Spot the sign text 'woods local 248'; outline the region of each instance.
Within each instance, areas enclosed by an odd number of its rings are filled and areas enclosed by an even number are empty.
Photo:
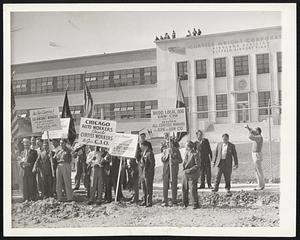
[[[32,132],[34,133],[48,131],[53,130],[57,130],[61,129],[61,124],[60,120],[59,109],[57,108],[43,108],[45,109],[40,109],[30,110],[30,115],[32,127]]]
[[[185,132],[186,130],[186,121],[185,108],[174,108],[170,109],[167,109],[151,110],[151,115],[152,131],[155,132],[165,133],[166,132]]]
[[[78,143],[83,144],[97,146],[109,148],[112,143],[114,136],[116,132],[116,122],[114,121],[109,121],[97,119],[87,118],[81,118],[79,134]]]

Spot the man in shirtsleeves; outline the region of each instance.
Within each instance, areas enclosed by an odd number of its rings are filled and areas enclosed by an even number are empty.
[[[65,139],[61,139],[60,141],[61,149],[55,154],[57,161],[56,177],[57,183],[57,188],[56,186],[57,194],[57,198],[59,201],[63,201],[62,196],[63,184],[64,184],[66,192],[67,197],[67,201],[72,201],[73,199],[72,185],[71,176],[71,170],[72,172],[71,165],[72,157],[70,149],[67,146],[67,140]]]
[[[264,176],[262,168],[262,163],[263,157],[262,152],[263,142],[263,138],[261,134],[262,133],[261,128],[257,127],[255,130],[251,129],[248,125],[244,126],[249,130],[249,139],[253,141],[252,148],[252,157],[255,169],[256,176],[258,184],[258,187],[253,190],[258,191],[265,189],[265,183]]]
[[[53,179],[52,174],[52,167],[50,157],[50,153],[52,158],[54,156],[54,152],[49,150],[49,145],[47,140],[45,140],[43,144],[43,151],[41,151],[35,163],[33,171],[35,171],[38,169],[40,175],[40,179],[41,189],[42,198],[47,198],[53,196],[53,191],[52,183]]]

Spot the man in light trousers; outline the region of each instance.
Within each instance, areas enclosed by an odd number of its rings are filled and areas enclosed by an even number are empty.
[[[257,180],[258,184],[258,187],[253,190],[258,191],[265,189],[265,182],[262,167],[262,162],[263,158],[262,154],[263,138],[261,134],[262,133],[261,128],[257,127],[255,130],[251,129],[247,124],[245,127],[246,128],[249,130],[249,139],[253,141],[252,148],[252,157],[254,164],[256,175]]]
[[[67,197],[67,201],[72,201],[73,199],[72,185],[71,176],[71,162],[72,160],[71,151],[67,148],[66,143],[67,143],[66,139],[61,139],[60,141],[61,149],[54,155],[57,159],[56,179],[57,183],[57,188],[56,186],[57,193],[57,197],[58,201],[62,201],[62,196],[63,184],[64,184],[66,192]]]

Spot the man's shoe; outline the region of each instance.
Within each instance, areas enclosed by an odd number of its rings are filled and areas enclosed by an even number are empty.
[[[200,186],[198,189],[205,189],[205,186],[201,185]]]
[[[214,188],[210,185],[209,187],[208,185],[208,189],[212,189]]]
[[[141,205],[142,206],[146,206],[146,202],[142,202]]]
[[[232,193],[228,190],[226,194],[227,198],[228,197],[232,196]]]
[[[174,207],[172,206],[176,207],[178,205],[177,202],[173,202],[175,203],[171,203],[170,207]]]
[[[89,202],[86,204],[91,205],[93,204],[93,201],[87,201]]]
[[[152,207],[152,204],[147,204],[146,207]]]
[[[214,188],[213,187],[212,192],[218,192],[218,189]]]
[[[199,205],[195,205],[194,204],[193,209],[198,209],[199,207]]]
[[[73,191],[79,190],[79,187],[75,187],[74,189],[73,187]]]
[[[97,201],[96,204],[97,205],[101,205],[101,201]]]
[[[166,203],[162,203],[161,207],[162,206],[163,207],[167,207],[170,206]]]
[[[264,187],[260,187],[262,188],[255,188],[254,191],[260,191],[264,189]]]

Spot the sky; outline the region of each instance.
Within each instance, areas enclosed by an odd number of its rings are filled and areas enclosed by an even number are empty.
[[[171,36],[172,29],[176,31],[177,37],[182,37],[186,35],[188,30],[201,28],[202,35],[232,31],[275,26],[281,26],[281,17],[280,12],[266,12],[262,11],[250,12],[233,12],[229,11],[225,12],[211,12],[205,11],[183,12],[185,11],[141,12],[107,12],[99,11],[97,12],[13,12],[11,16],[11,41],[12,64],[31,62],[99,54],[134,50],[150,48],[155,48],[154,40],[156,36],[164,35],[167,31]]]

